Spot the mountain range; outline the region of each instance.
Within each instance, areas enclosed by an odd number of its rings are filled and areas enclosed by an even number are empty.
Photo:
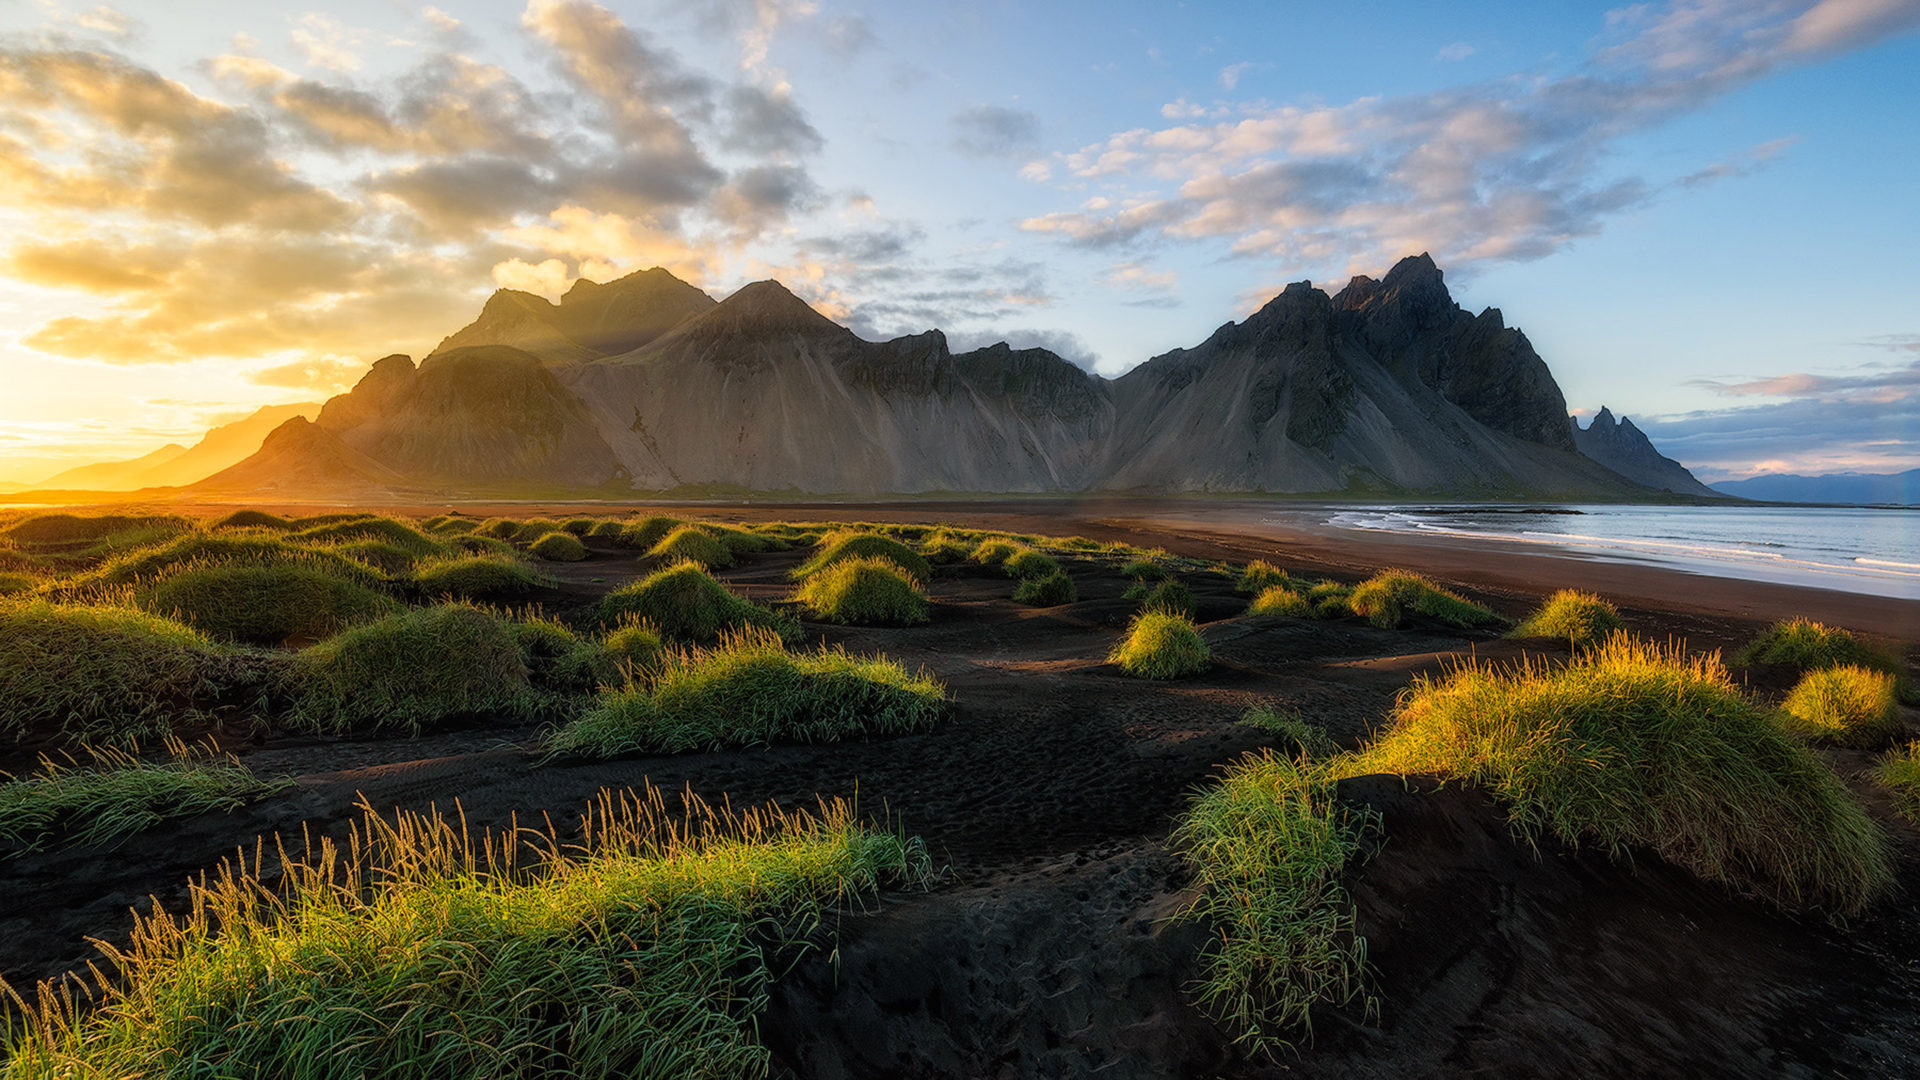
[[[1603,406],[1584,430],[1574,423],[1574,441],[1580,452],[1639,484],[1673,493],[1701,497],[1725,497],[1722,493],[1702,483],[1678,462],[1659,453],[1647,436],[1625,416],[1616,420],[1610,410]]]
[[[1720,493],[1751,499],[1784,502],[1837,503],[1920,506],[1920,468],[1892,474],[1841,473],[1810,476],[1787,474],[1762,475],[1740,480],[1716,482],[1711,486]]]
[[[258,452],[268,434],[295,417],[310,418],[320,413],[320,403],[297,403],[263,407],[241,420],[212,428],[190,448],[172,442],[141,457],[125,461],[96,463],[66,470],[32,486],[40,490],[75,491],[121,491],[190,485],[237,464]]]
[[[1524,335],[1492,308],[1473,315],[1455,304],[1431,258],[1405,258],[1380,280],[1357,276],[1333,296],[1304,282],[1289,286],[1246,320],[1223,325],[1199,345],[1158,355],[1116,379],[1101,378],[1046,350],[996,346],[955,353],[939,330],[874,343],[829,320],[775,281],[754,282],[719,302],[657,267],[604,284],[577,281],[557,304],[513,289],[495,292],[474,322],[451,335],[418,364],[400,354],[379,360],[352,391],[328,401],[311,422],[289,423],[252,458],[186,489],[193,496],[256,490],[342,494],[385,489],[450,497],[517,492],[857,494],[1016,493],[1320,493],[1486,497],[1645,497],[1649,482],[1583,454],[1559,387]]]

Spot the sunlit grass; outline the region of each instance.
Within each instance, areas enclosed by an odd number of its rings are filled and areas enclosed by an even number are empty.
[[[506,620],[481,609],[456,602],[395,615],[346,631],[300,652],[292,666],[296,696],[287,718],[295,726],[329,732],[396,728],[414,733],[455,720],[491,713],[523,718],[542,715],[550,703],[534,689],[513,629]]]
[[[1792,690],[1782,708],[1789,728],[1803,736],[1858,749],[1877,749],[1885,746],[1903,733],[1893,675],[1844,664],[1808,672]]]
[[[1624,625],[1616,607],[1596,594],[1574,590],[1560,590],[1551,595],[1540,608],[1508,633],[1511,638],[1556,638],[1565,640],[1575,647],[1590,645],[1605,639]]]
[[[1078,598],[1077,589],[1071,577],[1063,571],[1056,570],[1043,576],[1026,577],[1017,584],[1013,593],[1013,599],[1020,604],[1037,607],[1052,607],[1076,602]]]
[[[876,533],[845,532],[828,535],[820,542],[820,550],[795,569],[790,576],[797,580],[804,579],[837,563],[859,559],[882,558],[892,561],[916,580],[924,582],[932,576],[931,567],[926,559],[902,542]]]
[[[931,606],[921,583],[888,557],[875,556],[834,562],[806,577],[793,599],[820,620],[855,625],[897,626],[916,625],[929,622]]]
[[[1259,616],[1276,616],[1298,618],[1311,618],[1316,616],[1315,605],[1303,595],[1283,585],[1273,585],[1262,590],[1249,605],[1247,614]]]
[[[578,536],[564,531],[553,531],[545,534],[531,544],[528,550],[534,557],[545,561],[576,562],[587,558],[589,552]]]
[[[326,565],[294,561],[264,565],[212,563],[175,566],[165,575],[137,586],[132,594],[140,608],[178,620],[221,642],[276,645],[291,638],[321,639],[352,625],[396,612],[401,605],[385,593],[354,580],[338,576]]]
[[[485,554],[454,557],[422,562],[413,573],[413,583],[420,593],[430,597],[493,598],[522,596],[536,588],[552,584],[550,579],[514,555]]]
[[[1485,607],[1468,601],[1423,576],[1402,571],[1385,571],[1354,588],[1347,601],[1353,612],[1366,618],[1376,626],[1388,629],[1396,628],[1404,624],[1409,614],[1420,614],[1457,627],[1470,628],[1498,625],[1506,621]]]
[[[646,552],[650,557],[670,561],[689,561],[708,568],[720,568],[732,566],[736,560],[733,551],[702,527],[688,524],[676,527]]]
[[[1212,656],[1191,620],[1183,616],[1163,611],[1148,610],[1134,617],[1126,635],[1108,656],[1108,661],[1116,664],[1129,674],[1148,679],[1170,679],[1206,671]]]
[[[657,570],[642,579],[616,589],[601,600],[598,612],[609,625],[628,619],[644,619],[664,635],[683,642],[704,643],[715,641],[724,633],[751,627],[771,628],[789,640],[797,640],[801,632],[797,620],[757,605],[726,588],[697,563],[682,562]]]
[[[43,987],[39,1006],[8,1033],[10,1080],[66,1076],[384,1078],[564,1076],[690,1078],[764,1076],[770,1056],[754,1039],[754,1019],[766,1006],[777,957],[789,958],[812,941],[824,906],[856,903],[885,886],[924,882],[928,863],[917,842],[863,826],[845,802],[823,803],[818,813],[717,814],[696,803],[683,818],[651,789],[643,795],[605,793],[581,823],[581,842],[525,829],[475,836],[461,819],[408,813],[386,821],[368,810],[344,848],[317,837],[301,855],[280,851],[277,868],[232,863],[191,886],[188,912],[140,917],[125,949],[104,946],[111,972],[101,979],[94,1009]]]

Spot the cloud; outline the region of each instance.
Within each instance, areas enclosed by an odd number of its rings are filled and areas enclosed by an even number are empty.
[[[316,12],[306,12],[296,20],[291,37],[304,56],[309,66],[339,72],[350,72],[360,69],[361,61],[355,50],[365,41],[365,32],[345,25],[332,16]]]
[[[1454,42],[1443,47],[1436,52],[1435,59],[1442,62],[1458,62],[1466,59],[1477,51],[1471,44],[1464,42]]]
[[[950,350],[957,354],[991,346],[1003,342],[1015,350],[1044,349],[1088,372],[1093,372],[1101,359],[1085,339],[1073,332],[1057,329],[1014,329],[1005,331],[979,331],[948,335]]]
[[[1795,373],[1769,377],[1695,382],[1725,396],[1736,398],[1768,397],[1786,400],[1635,420],[1665,454],[1718,478],[1757,472],[1761,462],[1770,462],[1770,471],[1893,471],[1920,466],[1920,360],[1895,365],[1871,364],[1842,375]]]
[[[318,395],[328,396],[349,390],[367,371],[367,362],[338,357],[324,356],[303,359],[259,369],[248,374],[248,380],[258,385],[311,391]]]
[[[849,57],[862,52],[876,43],[877,39],[868,20],[864,16],[850,15],[835,18],[827,22],[820,30],[822,42],[831,52],[842,57]]]
[[[727,95],[730,123],[722,142],[730,148],[763,155],[801,155],[819,151],[825,143],[822,136],[811,126],[786,89],[766,90],[756,86],[744,85],[733,88]]]
[[[986,105],[969,108],[953,115],[949,121],[954,149],[963,154],[978,157],[1001,157],[1016,156],[1032,149],[1038,143],[1040,127],[1038,116],[1029,111]]]
[[[1697,109],[1777,69],[1866,44],[1920,22],[1920,5],[1911,0],[1778,0],[1756,5],[1724,0],[1677,0],[1620,9],[1610,16],[1604,45],[1569,73],[1551,77],[1530,73],[1418,95],[1361,98],[1341,104],[1244,103],[1225,116],[1183,101],[1162,111],[1174,124],[1125,130],[1057,158],[1057,169],[1036,170],[1031,178],[1126,195],[1126,209],[1062,211],[1032,217],[1023,226],[1083,246],[1111,246],[1148,238],[1224,242],[1235,255],[1271,259],[1327,277],[1381,269],[1408,252],[1428,251],[1450,269],[1538,258],[1600,231],[1607,221],[1668,191],[1743,174],[1779,153],[1787,144],[1769,143],[1732,160],[1668,180],[1616,174],[1610,167],[1617,140]]]
[[[1222,68],[1218,74],[1218,81],[1221,87],[1230,92],[1236,89],[1243,75],[1258,66],[1255,62],[1240,62]]]
[[[1155,271],[1138,262],[1128,261],[1112,266],[1100,276],[1100,281],[1113,288],[1129,291],[1168,293],[1174,291],[1178,283],[1178,273],[1172,270]]]

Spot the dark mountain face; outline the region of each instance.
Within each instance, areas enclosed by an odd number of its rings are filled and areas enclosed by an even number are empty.
[[[1810,476],[1787,474],[1762,475],[1741,480],[1717,482],[1711,486],[1721,494],[1768,501],[1920,506],[1920,468],[1892,474],[1841,473]]]
[[[700,488],[840,494],[1120,491],[1409,492],[1477,497],[1631,495],[1635,484],[1576,451],[1558,385],[1524,337],[1491,309],[1475,317],[1454,304],[1430,258],[1404,260],[1382,279],[1355,278],[1336,298],[1298,282],[1243,322],[1224,325],[1200,345],[1160,355],[1114,381],[1097,378],[1048,351],[996,345],[955,356],[938,330],[883,342],[865,342],[771,280],[746,286],[719,304],[657,269],[603,285],[577,284],[557,306],[525,293],[497,292],[474,323],[450,337],[417,369],[404,356],[383,359],[353,392],[329,402],[317,422],[348,448],[423,485],[630,487],[640,491]]]
[[[1636,483],[1659,490],[1682,494],[1714,497],[1721,494],[1703,484],[1678,462],[1661,455],[1646,436],[1625,416],[1616,421],[1608,408],[1604,406],[1585,430],[1572,423],[1567,426],[1581,453]]]

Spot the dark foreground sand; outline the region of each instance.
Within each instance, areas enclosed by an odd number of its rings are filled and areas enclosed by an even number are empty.
[[[940,677],[953,694],[952,713],[928,734],[838,744],[598,761],[545,759],[533,728],[487,720],[420,738],[323,738],[238,726],[222,739],[259,771],[296,777],[296,791],[237,811],[163,825],[116,852],[64,851],[0,860],[0,973],[21,986],[83,965],[90,935],[118,941],[147,895],[177,909],[187,880],[262,833],[344,832],[361,797],[382,810],[460,804],[475,828],[548,815],[567,822],[603,787],[651,784],[741,806],[853,795],[924,840],[946,873],[930,892],[888,896],[873,910],[835,913],[819,950],[782,977],[760,1029],[782,1076],[1165,1077],[1895,1076],[1920,1074],[1920,834],[1891,816],[1859,752],[1829,758],[1895,837],[1904,892],[1848,927],[1778,912],[1640,855],[1630,862],[1520,843],[1487,795],[1456,789],[1410,796],[1398,780],[1350,780],[1344,793],[1385,815],[1385,844],[1351,875],[1379,1007],[1324,1012],[1312,1047],[1276,1061],[1248,1060],[1187,997],[1207,928],[1168,921],[1191,897],[1168,831],[1192,793],[1245,753],[1285,746],[1236,720],[1252,704],[1292,707],[1350,747],[1376,730],[1409,680],[1465,659],[1566,655],[1556,642],[1517,642],[1425,624],[1390,632],[1353,621],[1243,619],[1245,603],[1218,574],[1189,578],[1216,665],[1202,676],[1154,685],[1126,677],[1103,660],[1134,608],[1113,568],[1069,559],[1081,600],[1053,610],[1014,606],[1004,574],[971,565],[944,569],[928,584],[936,605],[930,625],[893,631],[807,624],[809,639],[890,656]],[[718,518],[938,521],[1110,539],[1236,561],[1264,556],[1291,570],[1358,578],[1386,564],[1430,572],[1513,617],[1559,586],[1594,589],[1618,601],[1637,632],[1730,651],[1775,618],[1799,614],[1911,641],[1918,603],[1736,582],[1531,553],[1251,529],[1226,503],[1026,502],[670,507],[672,514]],[[549,567],[561,583],[536,599],[550,614],[583,619],[597,597],[648,570],[644,559],[597,543],[588,561]],[[756,555],[721,576],[757,599],[780,599],[802,551]],[[524,517],[629,511],[599,504],[463,505],[464,514]],[[1762,697],[1784,693],[1789,673],[1751,668],[1734,673]],[[442,513],[438,506],[378,507],[382,513]]]

